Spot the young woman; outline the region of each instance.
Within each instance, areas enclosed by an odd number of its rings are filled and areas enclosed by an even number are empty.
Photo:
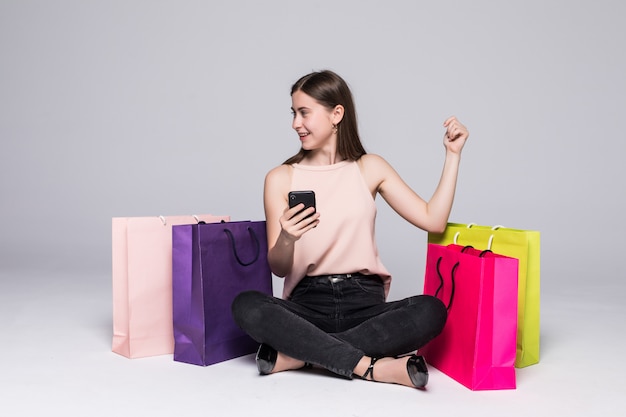
[[[375,199],[378,193],[401,216],[415,226],[430,232],[440,232],[445,229],[453,202],[461,151],[469,135],[468,130],[453,116],[444,121],[445,162],[439,184],[430,201],[426,202],[409,187],[382,157],[365,152],[358,134],[355,108],[350,90],[343,79],[330,70],[307,74],[294,84],[291,91],[294,128],[301,143],[301,151],[266,174],[264,195],[269,253],[268,260],[273,273],[285,279],[282,299],[255,292],[243,292],[233,302],[233,315],[238,325],[260,344],[256,359],[260,374],[268,374],[315,365],[350,379],[356,376],[369,380],[423,388],[428,380],[427,366],[421,356],[412,354],[440,333],[446,321],[446,308],[438,298],[420,295],[393,302],[386,302],[391,277],[379,258],[374,234],[376,210]],[[304,208],[303,203],[289,209],[287,195],[293,190],[314,190],[318,208]]]

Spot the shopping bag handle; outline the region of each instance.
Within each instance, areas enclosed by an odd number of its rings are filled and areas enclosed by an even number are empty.
[[[456,269],[460,266],[460,261],[457,261],[452,268],[450,276],[451,276],[452,289],[451,290],[449,302],[447,306],[447,311],[450,311],[451,309],[454,297],[456,284],[455,285],[455,281]],[[443,276],[441,272],[441,264],[443,257],[439,257],[436,266],[437,273],[440,281],[440,285],[435,292],[435,297],[438,297],[439,292],[443,289],[444,283]],[[482,258],[488,253],[493,253],[489,248],[480,252],[479,257]],[[462,248],[461,253],[465,253],[466,250],[470,249],[474,249],[472,246],[468,245]]]
[[[491,234],[488,240],[487,249],[487,250],[491,250],[492,244],[493,244],[494,234]],[[458,238],[462,232],[458,231],[454,234],[453,241],[454,244],[458,244]],[[500,225],[496,225],[490,228],[492,229],[490,230],[495,231],[505,226]],[[466,225],[467,230],[473,228],[471,227],[476,225],[476,223],[470,223]]]
[[[481,258],[482,258],[488,253],[492,253],[494,252],[490,249],[486,249],[482,251],[481,251],[479,255],[477,255]],[[470,249],[474,249],[474,247],[470,245],[467,245],[461,249],[461,253],[465,253],[466,250]]]
[[[451,279],[452,287],[449,302],[447,306],[447,311],[450,311],[453,301],[455,290],[455,276],[456,270],[460,263],[458,260],[452,268],[451,273]],[[443,258],[439,256],[436,266],[438,276],[440,281],[440,285],[435,292],[435,297],[438,297],[439,291],[443,289],[444,283],[442,274],[440,269],[440,265]]]
[[[234,255],[238,263],[244,267],[249,266],[256,262],[258,260],[260,253],[260,244],[255,232],[250,226],[247,229],[256,244],[256,253],[253,260],[249,262],[243,262],[239,256],[236,249],[235,240],[233,235],[231,231],[225,228],[224,231],[227,235],[231,243]]]

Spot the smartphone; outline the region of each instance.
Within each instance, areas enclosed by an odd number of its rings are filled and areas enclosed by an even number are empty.
[[[315,195],[314,191],[308,190],[302,191],[291,191],[288,195],[289,207],[292,208],[303,202],[304,206],[305,206],[303,210],[308,209],[306,208],[311,207],[316,208]]]

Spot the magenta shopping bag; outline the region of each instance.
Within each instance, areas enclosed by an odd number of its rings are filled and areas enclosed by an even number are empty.
[[[113,323],[112,351],[130,358],[135,358],[167,354],[172,354],[174,349],[174,339],[172,325],[172,225],[191,224],[201,221],[214,222],[229,220],[229,216],[215,216],[207,214],[196,216],[117,217],[112,219],[112,277]]]
[[[246,290],[256,290],[272,295],[272,278],[267,259],[267,243],[265,221],[245,221],[208,224],[177,226],[173,227],[173,299],[174,361],[205,366],[252,353],[258,348],[258,344],[240,329],[234,321],[231,311],[231,303],[239,293]]]
[[[514,362],[516,358],[518,259],[456,245],[443,246],[429,243],[428,248],[424,293],[437,296],[448,305],[448,318],[442,333],[420,350],[428,363],[472,390],[514,389],[516,385]]]

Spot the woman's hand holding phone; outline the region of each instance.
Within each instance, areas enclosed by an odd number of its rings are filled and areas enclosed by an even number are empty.
[[[280,220],[282,230],[281,233],[285,234],[291,241],[299,240],[302,235],[317,226],[320,216],[315,207],[315,194],[311,191],[297,191],[289,193],[288,198],[290,207],[286,210]]]

